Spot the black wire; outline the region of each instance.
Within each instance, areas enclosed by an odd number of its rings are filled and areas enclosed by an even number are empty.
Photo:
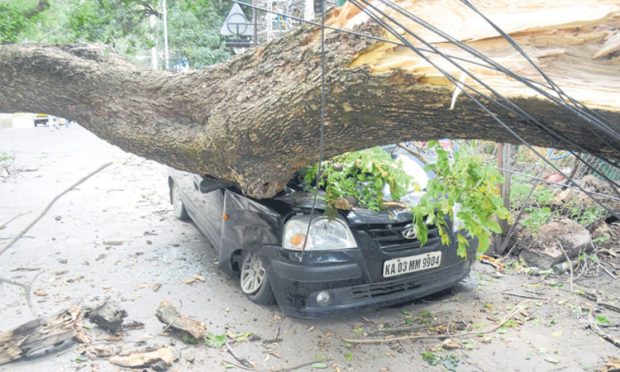
[[[317,203],[319,188],[319,183],[322,176],[322,166],[324,155],[325,114],[326,102],[326,85],[325,76],[326,72],[325,53],[325,19],[326,5],[325,0],[321,0],[321,21],[320,48],[321,58],[320,62],[321,78],[320,114],[319,137],[319,159],[317,173],[315,181],[315,187],[312,207],[310,213],[310,217],[302,250],[304,253],[309,236],[311,227]]]
[[[570,108],[556,101],[554,97],[542,90],[538,89],[530,84],[519,75],[511,71],[475,49],[460,41],[413,14],[399,5],[387,0],[379,0],[382,2],[417,23],[449,41],[453,44],[481,59],[490,64],[498,71],[502,72],[538,92],[544,95],[558,105],[570,109]],[[543,129],[555,139],[563,141],[577,148],[582,152],[590,152],[573,141],[563,136],[555,130],[539,121],[512,102],[507,102],[512,106],[519,111],[528,119]],[[434,53],[440,54],[454,65],[478,82],[495,95],[501,97],[497,92],[489,88],[489,86],[483,83],[468,71],[456,63],[452,61],[444,54],[440,53],[438,49],[425,42],[425,44],[432,48]],[[619,165],[597,154],[593,154],[599,159],[619,169]],[[553,85],[558,86],[547,77],[546,77]],[[611,144],[607,143],[609,146],[616,147]],[[571,152],[574,155],[581,160],[578,156]],[[620,186],[615,184],[616,188]],[[602,173],[598,172],[605,178]],[[611,180],[607,179],[608,183]],[[589,168],[593,169],[590,165]]]
[[[389,25],[369,10],[369,6],[380,14],[383,13],[373,5],[364,0],[360,0],[368,6],[364,7],[356,0],[349,1],[357,7],[394,36],[399,39],[413,51],[424,59],[439,71],[456,86],[459,87],[459,82],[452,76],[428,58],[422,53],[405,38]],[[463,93],[469,97],[473,102],[489,115],[506,130],[546,163],[563,176],[570,182],[571,182],[583,192],[587,194],[585,190],[568,175],[563,172],[536,150],[524,139],[475,97],[465,89],[462,89]],[[617,214],[599,201],[590,195],[593,201],[603,208],[611,215],[620,218]],[[403,30],[408,30],[396,22],[394,23]],[[389,18],[391,17],[384,14],[384,17]]]
[[[604,131],[608,131],[613,136],[617,133],[613,129],[609,127],[607,120],[597,113],[581,103],[569,96],[556,84],[534,63],[520,46],[506,33],[498,26],[482,13],[472,4],[467,0],[461,0],[464,4],[481,17],[495,29],[508,43],[526,59],[552,87],[565,104],[565,108],[573,107],[577,109],[577,115],[589,123],[600,126]],[[613,144],[606,137],[589,127],[586,127],[590,133],[594,134],[601,141],[612,147],[617,147]],[[603,158],[604,161],[618,168],[619,166],[609,160]],[[572,106],[567,105],[565,97],[572,103]]]
[[[512,37],[505,32],[481,12],[472,4],[467,0],[461,0],[464,4],[481,17],[490,25],[517,51],[527,60],[557,93],[560,97],[564,96],[569,99],[570,102],[584,110],[586,110],[589,114],[594,116],[607,125],[606,120],[597,113],[581,103],[575,100],[564,92],[553,80],[549,78],[547,74],[535,63],[531,59]]]
[[[431,44],[408,29],[403,25],[387,14],[372,5],[373,8],[380,14],[391,21],[406,32],[447,60],[452,64],[472,78],[495,96],[506,102],[510,108],[493,98],[483,94],[468,84],[460,83],[480,95],[490,100],[501,107],[529,121],[549,135],[555,140],[561,143],[567,143],[585,152],[588,152],[583,147],[565,137],[555,130],[539,121],[519,106],[500,94],[459,64],[453,61],[441,51]],[[612,180],[603,173],[584,160],[578,155],[570,150],[566,150],[583,163],[590,169],[598,174],[614,187],[620,187],[617,183]],[[440,30],[420,19],[423,26],[438,34],[443,37],[453,39],[450,35],[446,35]],[[409,17],[407,14],[402,12],[409,12],[399,7],[397,11]],[[380,0],[380,1],[393,8],[386,0]],[[412,20],[417,21],[418,18],[411,14]],[[361,0],[368,4],[367,0]]]

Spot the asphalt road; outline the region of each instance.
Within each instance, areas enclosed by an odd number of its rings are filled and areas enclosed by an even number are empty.
[[[589,304],[586,300],[568,293],[560,277],[553,286],[539,278],[512,273],[497,276],[487,267],[477,265],[468,279],[444,294],[398,307],[337,316],[311,321],[285,317],[275,306],[263,307],[250,303],[239,290],[237,280],[218,271],[215,266],[216,257],[206,240],[191,223],[177,221],[170,210],[165,166],[129,154],[100,140],[77,125],[68,128],[32,127],[0,128],[0,153],[11,154],[10,175],[0,179],[0,224],[19,216],[0,230],[0,248],[31,221],[52,198],[76,181],[106,162],[113,164],[61,198],[42,220],[0,258],[0,277],[31,285],[33,306],[28,308],[23,289],[6,283],[0,284],[0,330],[8,330],[36,316],[45,316],[80,300],[86,303],[109,297],[119,302],[129,315],[127,319],[144,322],[144,329],[127,331],[121,340],[106,340],[106,334],[86,322],[94,342],[125,349],[151,345],[170,345],[178,357],[171,370],[219,371],[238,363],[227,350],[200,345],[187,345],[177,338],[161,333],[163,326],[154,315],[160,300],[167,299],[180,308],[182,312],[206,323],[212,335],[251,333],[256,336],[242,342],[229,341],[236,356],[248,360],[260,371],[306,366],[294,370],[382,371],[446,370],[453,367],[459,371],[497,371],[598,370],[611,355],[618,355],[618,349],[596,336],[585,327],[583,311]],[[492,332],[460,338],[460,347],[446,351],[438,339],[371,345],[350,345],[343,338],[367,339],[383,327],[448,324],[453,335],[461,323],[476,333],[493,327],[503,316],[525,299],[514,294],[539,297],[544,300],[530,299],[529,307],[506,326]],[[46,355],[0,367],[1,371],[119,370],[103,358],[90,360],[80,355],[80,348],[75,345]],[[620,289],[616,283],[603,283],[600,287],[619,294]],[[421,357],[428,351],[437,358],[435,367]],[[204,276],[205,282],[182,283],[195,275]],[[619,321],[617,314],[604,313],[610,319]],[[277,337],[277,342],[264,342]]]

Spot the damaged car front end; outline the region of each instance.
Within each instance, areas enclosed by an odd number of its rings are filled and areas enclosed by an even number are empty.
[[[328,217],[321,213],[327,208],[319,192],[318,204],[314,204],[314,193],[290,185],[283,193],[271,199],[255,200],[244,196],[233,187],[214,187],[215,181],[187,173],[171,170],[169,181],[172,202],[178,218],[181,212],[192,219],[218,252],[219,265],[226,272],[239,276],[241,290],[254,302],[264,304],[276,302],[284,313],[297,317],[312,318],[337,311],[399,304],[444,290],[456,284],[468,275],[476,250],[475,240],[470,242],[467,258],[458,257],[455,234],[458,227],[451,221],[447,221],[450,244],[443,245],[436,227],[430,225],[427,243],[422,245],[413,228],[409,205],[415,203],[416,193],[411,193],[404,204],[380,211],[358,208],[338,211],[337,215]]]

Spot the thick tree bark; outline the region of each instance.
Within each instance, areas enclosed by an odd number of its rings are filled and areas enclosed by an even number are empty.
[[[118,58],[89,47],[53,47],[30,45],[0,45],[0,112],[29,111],[44,112],[74,120],[102,138],[129,151],[177,168],[216,177],[238,184],[246,194],[259,198],[268,197],[280,191],[296,170],[318,160],[320,88],[320,29],[304,26],[273,42],[252,50],[225,63],[202,70],[183,73],[141,70]],[[453,109],[449,109],[455,88],[442,74],[405,47],[330,30],[326,34],[327,96],[325,155],[332,156],[342,152],[408,140],[426,140],[440,138],[483,139],[501,142],[520,143],[461,93]],[[559,2],[530,0],[518,2],[480,2],[479,8],[506,30],[567,93],[586,104],[611,122],[612,131],[620,132],[620,64],[618,38],[620,3],[614,0],[574,0]],[[464,66],[540,120],[590,152],[616,159],[620,158],[620,143],[516,82],[495,71],[465,62]],[[426,2],[404,1],[400,3],[431,23],[527,78],[543,81],[492,28],[457,1]],[[328,25],[383,36],[388,36],[352,4],[329,13]],[[534,145],[575,149],[493,105],[493,112],[510,124],[517,133]],[[473,58],[400,16],[395,17],[451,55]],[[430,56],[460,80],[462,74],[436,56]]]

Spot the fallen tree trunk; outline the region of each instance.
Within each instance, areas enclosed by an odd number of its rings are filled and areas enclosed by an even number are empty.
[[[144,71],[102,51],[84,47],[54,47],[30,45],[0,45],[0,111],[10,112],[25,111],[44,112],[74,120],[104,139],[126,150],[183,170],[210,175],[239,185],[245,194],[259,198],[270,197],[283,188],[296,170],[318,160],[320,88],[320,30],[316,27],[302,26],[284,37],[211,68],[183,73]],[[327,71],[326,155],[408,140],[425,140],[441,138],[478,139],[518,143],[505,129],[461,94],[450,110],[454,87],[442,74],[405,47],[327,29],[325,50]],[[614,132],[620,132],[620,66],[618,33],[620,3],[612,0],[530,1],[483,2],[477,6],[511,35],[561,88],[608,119]],[[540,120],[582,148],[608,158],[620,158],[620,141],[598,133],[592,126],[502,74],[464,61],[464,66]],[[542,81],[528,64],[487,24],[458,1],[400,2],[403,6],[526,78]],[[576,149],[500,108],[491,106],[494,114],[509,123],[518,134],[534,145],[571,149]],[[329,13],[327,25],[387,37],[366,15],[350,4]],[[394,16],[438,47],[452,55],[473,58],[401,16]],[[435,55],[430,57],[460,79],[461,73]]]

